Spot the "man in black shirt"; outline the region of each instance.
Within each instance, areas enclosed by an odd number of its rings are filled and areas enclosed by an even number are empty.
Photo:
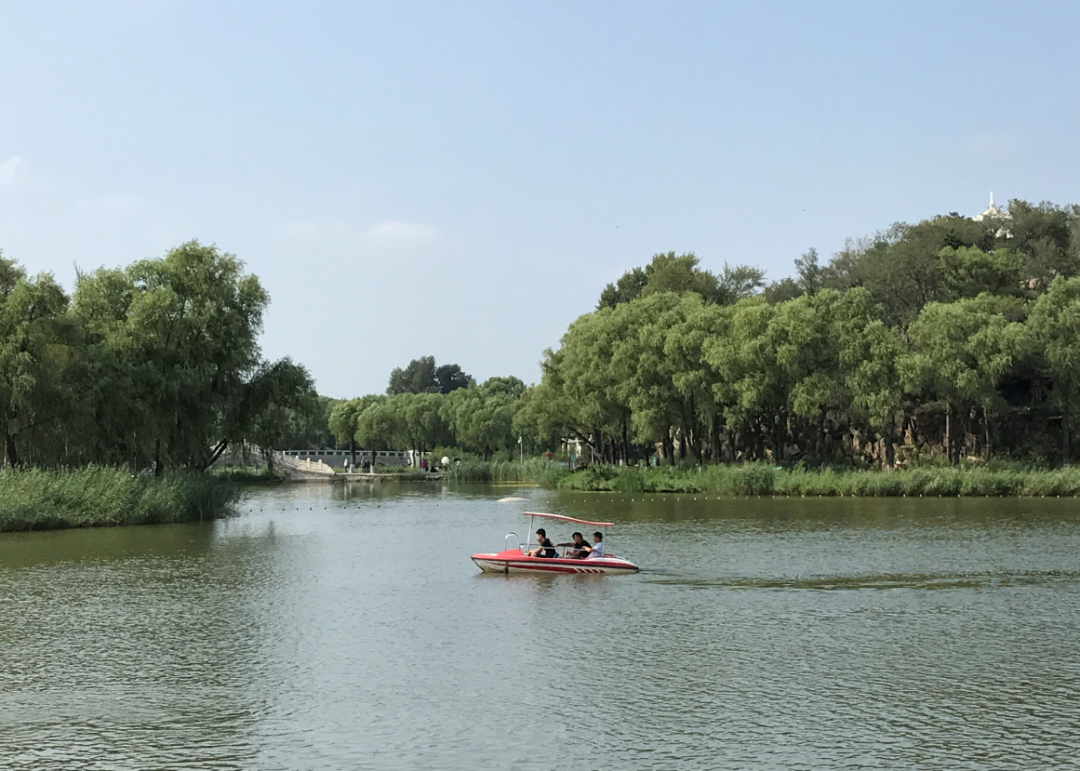
[[[545,529],[541,528],[536,531],[538,547],[530,551],[528,556],[535,556],[551,558],[557,556],[557,552],[552,542],[547,538]]]
[[[585,558],[592,549],[585,540],[580,532],[574,532],[572,535],[573,541],[564,543],[556,544],[560,547],[567,546],[574,548],[566,555],[571,558]]]

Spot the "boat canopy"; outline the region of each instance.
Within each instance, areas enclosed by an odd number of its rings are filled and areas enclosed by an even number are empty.
[[[599,527],[612,527],[615,523],[607,522],[601,522],[589,521],[556,514],[532,512],[524,512],[524,515],[530,517],[539,517],[552,519]]]

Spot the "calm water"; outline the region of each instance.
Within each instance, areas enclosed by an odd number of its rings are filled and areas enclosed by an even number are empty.
[[[327,486],[298,486],[254,493],[233,519],[204,525],[0,535],[0,768],[9,769],[632,769],[1020,769],[1077,768],[1080,745],[1080,502],[1071,500],[744,500],[566,495],[508,488],[344,490]],[[521,507],[618,520],[606,546],[647,568],[637,576],[481,576],[467,556],[499,548],[506,531],[527,532]],[[498,504],[496,497],[528,496],[529,504]],[[555,527],[557,540],[568,540],[570,528]]]

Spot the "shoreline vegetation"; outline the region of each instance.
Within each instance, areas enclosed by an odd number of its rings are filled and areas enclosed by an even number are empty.
[[[660,252],[604,287],[594,306],[571,323],[557,346],[542,353],[540,382],[531,386],[514,377],[494,377],[477,384],[456,365],[437,366],[433,356],[423,356],[392,372],[387,392],[327,403],[328,427],[337,448],[408,449],[422,453],[444,447],[487,460],[513,460],[522,454],[571,453],[613,466],[762,464],[816,468],[908,468],[942,464],[1013,462],[1032,468],[1067,467],[1078,460],[1075,438],[1080,422],[1080,206],[1014,201],[969,217],[954,212],[849,240],[828,259],[811,248],[795,261],[795,276],[768,283],[759,267],[715,262],[709,268],[693,253]],[[1025,489],[1013,479],[1007,489]]]
[[[1080,495],[1080,467],[1035,469],[1006,464],[916,467],[893,470],[854,470],[780,468],[758,463],[727,466],[625,467],[596,464],[572,473],[556,463],[536,458],[523,461],[467,461],[442,470],[443,479],[452,483],[531,484],[564,491],[605,493],[710,494],[727,497],[763,496],[788,497],[1072,497]],[[270,475],[248,471],[219,473],[170,472],[162,477],[134,476],[124,469],[89,467],[77,469],[32,469],[0,473],[0,532],[24,531],[208,521],[226,516],[245,486],[278,482]],[[427,474],[386,474],[395,481],[418,481]]]
[[[813,248],[795,260],[796,276],[767,284],[763,270],[742,264],[707,270],[695,254],[660,253],[604,288],[595,307],[570,324],[556,349],[543,352],[541,382],[531,386],[510,375],[478,383],[458,366],[424,356],[392,371],[387,392],[343,400],[319,396],[306,369],[288,359],[266,360],[257,345],[270,297],[237,257],[191,240],[161,257],[78,275],[70,295],[48,272],[34,275],[0,252],[0,433],[0,531],[186,521],[221,517],[244,485],[271,482],[260,472],[210,472],[231,447],[333,448],[366,453],[406,449],[433,459],[462,459],[441,469],[448,482],[533,483],[551,489],[597,492],[799,496],[1080,496],[1075,436],[1080,420],[1080,206],[1013,201],[969,218],[955,212],[854,239],[824,262]],[[539,456],[543,454],[591,458],[589,467],[572,472]],[[403,482],[432,478],[412,470],[385,476]]]
[[[218,519],[227,514],[242,490],[243,481],[236,476],[175,471],[160,477],[134,476],[124,469],[91,466],[77,469],[25,469],[0,473],[0,532],[173,523]]]
[[[767,464],[720,465],[676,468],[664,467],[652,468],[594,465],[573,473],[547,461],[532,460],[523,462],[467,462],[446,470],[445,475],[450,482],[533,483],[551,489],[585,492],[652,493],[711,493],[724,496],[837,497],[1051,497],[1080,495],[1080,467],[1036,469],[1007,464],[915,467],[892,470],[849,470],[790,468],[777,468]]]

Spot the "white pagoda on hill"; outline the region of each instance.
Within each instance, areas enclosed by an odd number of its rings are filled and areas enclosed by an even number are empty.
[[[993,194],[991,191],[990,198],[989,207],[984,211],[971,217],[972,221],[980,222],[989,219],[1011,219],[1011,215],[1007,212],[997,207],[994,202]]]

